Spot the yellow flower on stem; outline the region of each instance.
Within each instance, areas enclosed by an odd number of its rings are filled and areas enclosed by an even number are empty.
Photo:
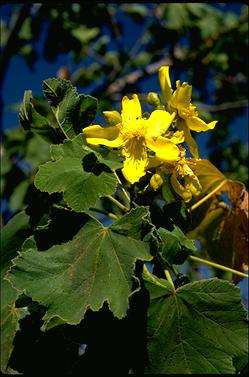
[[[198,132],[207,131],[214,128],[217,122],[218,121],[213,121],[209,123],[204,122],[203,120],[198,117],[198,113],[195,106],[191,104],[192,86],[185,82],[182,85],[178,79],[176,82],[176,89],[174,90],[172,89],[170,77],[169,72],[169,66],[162,66],[159,70],[159,80],[163,96],[167,105],[167,110],[171,113],[176,112],[176,125],[178,129],[184,131],[185,140],[194,158],[198,159],[199,157],[198,149],[197,145],[195,141],[192,137],[190,131],[194,131]]]
[[[114,148],[121,148],[122,154],[125,158],[123,164],[122,172],[125,178],[132,184],[139,181],[140,178],[145,175],[149,159],[147,148],[153,151],[157,157],[164,161],[177,161],[180,156],[180,150],[174,142],[162,135],[166,133],[172,122],[175,116],[174,112],[170,113],[164,110],[157,110],[153,111],[148,119],[143,118],[141,107],[138,97],[135,93],[130,100],[126,95],[122,100],[122,110],[119,118],[117,112],[109,112],[104,114],[109,121],[109,124],[116,124],[105,128],[98,125],[89,126],[83,129],[83,132],[86,136],[86,140],[89,144],[98,145],[103,145]]]
[[[193,196],[199,196],[202,190],[202,187],[197,176],[194,174],[193,170],[189,167],[187,159],[183,156],[176,164],[171,176],[171,183],[174,190],[178,195],[182,197],[187,204],[191,200]]]
[[[171,173],[170,182],[175,192],[187,203],[191,200],[193,196],[199,196],[202,191],[202,186],[197,176],[194,172],[189,165],[194,165],[198,162],[204,160],[186,159],[185,156],[186,150],[181,146],[179,147],[180,153],[180,158],[176,161],[169,163],[161,160],[155,157],[150,157],[149,168],[157,168],[156,172],[151,178],[150,182],[150,186],[156,191],[163,183],[163,178],[165,173]]]

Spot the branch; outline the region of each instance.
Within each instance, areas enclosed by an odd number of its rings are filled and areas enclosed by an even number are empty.
[[[246,99],[242,99],[244,100],[241,100],[233,102],[225,102],[220,104],[214,105],[208,105],[201,103],[195,102],[195,106],[196,105],[198,109],[202,109],[211,112],[217,112],[227,110],[229,110],[233,108],[238,108],[246,106],[248,106],[248,102]]]
[[[128,84],[133,84],[139,80],[149,76],[157,72],[159,68],[163,65],[172,65],[172,61],[168,56],[156,62],[149,65],[144,69],[139,69],[126,75],[110,84],[106,91],[109,95],[112,94],[116,93],[121,92],[124,87]]]

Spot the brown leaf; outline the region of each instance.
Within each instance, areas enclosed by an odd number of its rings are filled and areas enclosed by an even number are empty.
[[[231,223],[231,232],[233,235],[233,244],[232,267],[237,270],[242,271],[248,270],[248,193],[242,183],[233,181],[227,181],[228,189],[228,195],[232,202],[231,219],[229,219]],[[237,275],[233,275],[233,280],[237,282],[241,280]]]
[[[203,250],[206,254],[208,258],[215,262],[242,272],[248,270],[248,194],[243,183],[229,180],[222,186],[220,191],[205,203],[206,207],[204,216],[197,227],[189,232],[188,236],[199,240]],[[229,206],[222,202],[218,196],[221,193],[226,193],[230,202]],[[235,283],[239,282],[242,278],[237,275],[233,274],[233,279]]]

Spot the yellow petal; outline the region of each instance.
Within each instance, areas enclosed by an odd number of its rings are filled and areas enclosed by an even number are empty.
[[[178,180],[175,172],[174,171],[170,178],[171,184],[175,192],[184,199],[185,202],[189,202],[192,198],[192,194],[188,191],[185,188]]]
[[[123,140],[120,135],[120,127],[116,126],[108,127],[104,128],[98,125],[93,125],[87,127],[83,129],[83,133],[86,137],[87,144],[88,143],[94,145],[103,145],[116,148],[121,146],[123,144]]]
[[[122,110],[121,112],[122,122],[127,123],[134,121],[138,118],[141,118],[142,116],[142,112],[140,103],[137,95],[135,94],[133,94],[132,99],[130,99],[126,96],[123,97],[122,102]]]
[[[126,157],[123,163],[123,167],[122,172],[126,180],[133,184],[133,183],[138,182],[141,177],[145,175],[146,171],[145,170],[147,166],[148,162],[146,147],[144,145],[141,139],[130,139],[125,145],[121,153]]]
[[[169,162],[169,163],[178,161],[180,157],[180,151],[178,147],[172,142],[170,140],[163,137],[159,137],[154,140],[153,138],[146,138],[146,144],[150,149],[156,153],[156,157],[162,160],[162,161]]]
[[[149,137],[156,137],[160,136],[166,132],[170,126],[174,119],[175,115],[175,113],[171,114],[166,111],[162,110],[156,110],[151,113],[150,117],[146,121],[146,123],[147,133]]]
[[[174,92],[171,99],[170,104],[173,108],[180,110],[183,108],[188,108],[188,107],[190,104],[192,92],[192,86],[186,83],[185,83],[182,85],[178,84],[177,86],[178,86],[176,90]]]
[[[206,131],[207,131],[214,128],[217,122],[218,121],[213,121],[209,123],[206,123],[198,117],[194,116],[195,117],[190,117],[186,119],[185,120],[187,125],[189,129],[197,132]]]
[[[189,202],[192,198],[192,196],[199,196],[202,190],[202,187],[198,178],[187,164],[187,160],[183,158],[178,164],[173,172],[172,176],[171,177],[171,182],[174,189],[177,193],[179,195],[183,198],[185,202]]]
[[[174,132],[171,136],[170,134],[168,137],[172,143],[173,142],[175,144],[179,144],[184,142],[184,132],[182,131],[178,131]],[[167,138],[167,135],[166,136]]]
[[[122,119],[120,113],[117,111],[103,111],[103,113],[104,117],[107,122],[109,126],[114,126],[122,122]]]
[[[186,177],[185,178],[185,186],[187,190],[191,192],[193,196],[199,196],[202,190],[202,185],[201,187],[198,177],[193,174]]]
[[[184,136],[185,142],[186,143],[188,147],[190,152],[195,159],[199,159],[199,153],[198,146],[195,140],[192,136],[189,128],[187,125],[186,120],[179,119],[178,121],[177,119],[176,125],[178,129],[184,132]]]
[[[166,103],[168,103],[171,97],[172,91],[170,78],[169,73],[169,66],[161,66],[159,70],[159,80],[161,88],[162,93]]]
[[[194,176],[188,176],[184,178],[184,185],[181,184],[178,180],[175,174],[173,173],[171,177],[171,183],[174,190],[178,195],[182,197],[185,202],[187,203],[191,200],[193,196],[198,196],[201,192],[201,187],[199,183],[198,178]]]

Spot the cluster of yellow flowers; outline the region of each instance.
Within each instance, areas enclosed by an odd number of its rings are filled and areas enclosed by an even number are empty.
[[[182,85],[178,79],[176,83],[176,90],[172,89],[168,66],[162,66],[159,70],[159,80],[164,101],[163,105],[159,102],[157,107],[148,118],[143,117],[140,102],[137,95],[133,94],[130,100],[126,95],[122,100],[122,107],[121,114],[117,111],[107,111],[103,113],[109,127],[102,127],[98,125],[93,125],[83,129],[87,143],[94,145],[104,145],[113,148],[120,148],[124,158],[122,172],[125,178],[132,184],[139,181],[150,168],[156,168],[156,173],[151,177],[150,184],[155,191],[163,184],[163,177],[165,172],[171,173],[171,184],[176,193],[182,197],[188,203],[193,197],[199,195],[202,188],[198,178],[188,164],[189,159],[185,157],[186,149],[181,145],[184,141],[193,157],[192,162],[199,159],[198,147],[190,131],[207,131],[214,128],[217,122],[206,123],[198,117],[198,113],[195,106],[191,104],[192,86],[185,81]]]

